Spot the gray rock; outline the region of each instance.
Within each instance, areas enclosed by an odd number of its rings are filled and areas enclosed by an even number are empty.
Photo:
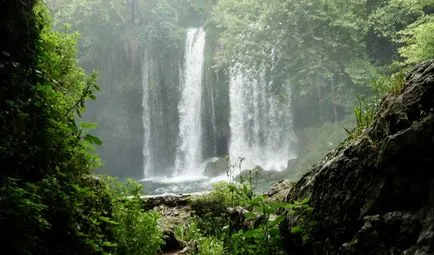
[[[295,183],[291,181],[287,180],[282,180],[276,183],[268,190],[267,195],[268,196],[270,200],[283,201],[293,189],[295,185]]]
[[[206,164],[204,171],[204,175],[208,177],[215,177],[223,175],[229,170],[229,159],[226,157],[222,158],[215,158]]]
[[[296,184],[294,190],[287,195],[288,202],[310,197],[310,205],[314,208],[317,225],[311,237],[312,250],[305,254],[371,254],[434,254],[434,89],[434,60],[417,66],[406,78],[406,83],[399,94],[389,94],[382,102],[374,121],[359,138],[330,153],[322,164],[315,166]],[[292,244],[288,226],[282,226],[282,236],[287,236],[285,243]],[[294,247],[287,245],[288,252]]]
[[[174,207],[185,206],[189,205],[192,196],[190,195],[184,195],[166,194],[168,195],[151,196],[143,197],[143,208],[146,210],[151,210],[156,207],[163,205],[169,207]]]
[[[182,241],[177,239],[172,229],[168,229],[163,232],[164,245],[162,245],[161,250],[163,253],[164,254],[175,253],[175,252],[183,250],[186,246],[186,244]]]

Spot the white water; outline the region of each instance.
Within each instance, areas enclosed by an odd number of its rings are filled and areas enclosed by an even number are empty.
[[[243,169],[249,169],[258,165],[267,170],[272,170],[283,171],[287,166],[288,160],[295,157],[293,150],[295,143],[295,135],[292,128],[292,117],[290,109],[290,97],[291,95],[290,86],[286,85],[284,92],[277,93],[273,93],[272,82],[265,82],[264,75],[260,75],[256,79],[246,78],[243,74],[231,74],[230,87],[230,119],[231,137],[229,151],[231,163],[238,163],[240,156],[245,159],[242,163]]]
[[[150,88],[151,66],[153,65],[151,56],[148,49],[145,49],[143,60],[143,67],[142,74],[143,72],[142,83],[143,92],[142,99],[142,118],[144,130],[143,152],[144,162],[144,172],[146,177],[149,176],[152,168],[151,148],[151,144],[150,140],[151,136],[151,112],[149,104],[150,100]]]
[[[213,138],[214,150],[214,154],[216,154],[217,153],[216,140],[217,127],[216,122],[215,106],[214,97],[214,90],[212,85],[210,89],[211,99],[211,108],[212,116],[211,120],[212,122]]]
[[[182,92],[180,101],[178,107],[180,119],[179,132],[175,163],[175,175],[178,176],[182,175],[188,178],[188,176],[196,177],[201,175],[200,166],[202,159],[202,125],[201,121],[202,91],[202,82],[204,58],[205,38],[205,31],[201,28],[190,28],[187,32],[185,54],[185,58],[182,87]]]
[[[180,69],[179,101],[173,102],[179,108],[171,107],[170,114],[179,115],[179,131],[169,125],[171,118],[166,114],[164,96],[159,96],[155,86],[155,77],[158,73],[150,51],[145,49],[143,65],[143,111],[144,139],[143,150],[145,178],[143,181],[162,186],[154,191],[157,193],[170,191],[177,192],[194,191],[207,189],[216,181],[229,179],[225,174],[216,178],[208,178],[202,175],[206,165],[212,158],[207,160],[204,152],[206,143],[213,142],[215,147],[217,130],[216,113],[221,109],[215,108],[214,87],[204,88],[203,82],[205,37],[205,31],[201,28],[191,28],[187,30],[184,63]],[[229,146],[229,152],[232,163],[237,163],[239,157],[245,157],[242,166],[244,170],[258,165],[267,170],[284,170],[289,159],[294,158],[295,136],[292,129],[292,118],[290,106],[291,91],[289,85],[284,86],[285,91],[273,92],[273,83],[268,83],[262,74],[253,79],[241,74],[231,74],[229,93],[230,103],[230,120],[231,136]],[[202,116],[206,111],[211,115],[213,138],[205,140],[202,137],[207,135],[202,124],[203,120]],[[167,133],[176,138],[169,141],[170,146],[161,147],[168,142],[163,139]],[[166,147],[171,148],[172,154],[164,159]],[[161,167],[162,162],[169,163]],[[203,103],[209,100],[210,105]],[[177,140],[176,145],[170,142]],[[173,125],[178,126],[177,120]]]

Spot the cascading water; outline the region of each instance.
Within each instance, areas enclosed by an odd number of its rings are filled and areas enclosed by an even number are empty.
[[[143,90],[142,117],[144,129],[143,140],[143,148],[145,183],[152,187],[158,187],[152,192],[185,192],[203,190],[209,188],[211,183],[226,177],[224,173],[220,176],[211,178],[203,176],[202,171],[208,167],[210,162],[229,152],[232,163],[236,163],[239,156],[246,158],[242,165],[244,170],[258,165],[267,170],[282,170],[286,168],[288,160],[296,156],[291,149],[295,147],[295,136],[292,129],[292,118],[290,108],[291,86],[275,86],[271,78],[263,72],[253,78],[241,73],[231,74],[229,88],[217,87],[219,83],[210,83],[204,71],[205,57],[205,31],[201,28],[189,28],[186,34],[184,60],[172,55],[169,61],[163,65],[150,48],[145,50],[143,60]],[[166,65],[175,70],[179,67],[179,73],[173,72],[167,75]],[[227,144],[230,135],[229,150]]]
[[[150,99],[150,77],[151,73],[152,59],[149,54],[149,50],[145,49],[143,61],[143,69],[142,74],[143,72],[142,83],[143,92],[142,99],[142,107],[143,111],[142,118],[144,128],[143,139],[143,149],[144,165],[144,169],[145,177],[150,176],[150,172],[152,168],[152,164],[153,160],[152,161],[151,146],[151,110],[149,105]]]
[[[230,120],[231,136],[229,150],[230,157],[232,163],[236,163],[240,157],[245,159],[242,164],[243,169],[248,169],[259,166],[267,170],[275,170],[280,171],[286,168],[289,159],[296,157],[292,150],[295,144],[295,135],[292,129],[292,118],[290,108],[290,101],[291,93],[290,86],[284,86],[282,91],[276,93],[273,89],[273,83],[266,80],[263,72],[255,78],[249,78],[240,73],[232,74],[231,76],[229,93],[230,99]]]
[[[201,28],[189,28],[187,32],[185,52],[185,59],[183,77],[181,98],[178,107],[180,120],[179,127],[179,135],[175,163],[175,176],[196,176],[200,175],[200,167],[202,159],[202,124],[201,120],[202,98],[202,82],[204,58],[205,40],[205,31]]]

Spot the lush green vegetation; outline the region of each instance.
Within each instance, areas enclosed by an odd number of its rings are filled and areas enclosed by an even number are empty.
[[[221,31],[220,40],[224,46],[218,54],[219,64],[225,66],[233,66],[235,62],[241,69],[256,70],[267,68],[274,70],[273,77],[278,77],[283,80],[289,80],[296,90],[296,100],[307,100],[311,105],[313,101],[318,101],[314,119],[321,122],[334,121],[344,118],[357,102],[355,95],[371,96],[374,92],[382,92],[381,97],[389,86],[386,81],[380,82],[383,87],[382,91],[378,91],[378,81],[376,89],[371,86],[373,82],[389,76],[399,70],[394,66],[408,66],[433,57],[432,43],[433,39],[432,1],[417,0],[361,1],[323,1],[319,0],[299,1],[291,1],[275,0],[267,2],[222,0],[217,3],[211,22]]]
[[[339,144],[348,134],[353,138],[358,136],[373,120],[381,98],[389,92],[397,93],[404,84],[404,74],[411,66],[422,61],[433,58],[433,1],[415,0],[342,1],[336,0],[324,1],[320,0],[298,1],[277,0],[267,1],[245,1],[223,0],[217,2],[209,22],[211,26],[219,31],[222,46],[216,54],[217,67],[225,69],[235,66],[247,72],[253,73],[268,70],[278,85],[293,87],[292,104],[294,123],[300,144],[299,159],[287,172],[287,177],[292,177],[308,168],[312,163],[321,159],[326,152],[319,153],[321,143]],[[334,130],[333,125],[348,132],[333,132],[337,135],[332,135],[326,130]],[[354,118],[356,127],[353,131],[349,124]],[[310,142],[313,136],[318,144]],[[281,89],[277,85],[276,93]],[[314,134],[310,131],[317,129]]]
[[[356,120],[362,131],[369,121],[369,116],[363,117],[359,113],[369,114],[390,87],[388,80],[402,77],[402,70],[416,63],[433,57],[432,14],[433,2],[429,0],[376,0],[368,1],[312,0],[306,1],[288,0],[256,1],[216,0],[202,1],[180,0],[143,1],[138,0],[122,1],[57,0],[49,2],[59,30],[67,22],[69,30],[81,32],[79,61],[88,71],[96,69],[100,74],[101,91],[96,102],[92,102],[85,117],[98,123],[98,128],[94,131],[106,144],[98,149],[104,163],[100,171],[122,177],[142,177],[141,137],[142,133],[140,117],[142,68],[141,64],[145,50],[152,52],[152,88],[168,109],[176,109],[176,97],[179,63],[182,58],[185,28],[193,26],[204,26],[207,32],[205,75],[205,87],[211,87],[215,94],[216,138],[227,142],[230,135],[228,120],[228,98],[223,96],[227,90],[229,68],[237,67],[251,74],[265,71],[274,80],[276,94],[285,86],[292,86],[291,108],[293,112],[296,131],[302,134],[312,129],[333,123],[347,122],[356,105]],[[167,109],[166,113],[168,121],[162,121],[162,125],[176,128],[177,114]],[[310,141],[300,139],[301,146],[300,157],[304,156],[303,150],[313,151],[316,147],[306,148]],[[169,144],[177,138],[167,134],[157,138],[163,144]],[[205,154],[210,157],[227,155],[224,146],[216,155],[212,155],[212,148],[206,148]],[[310,155],[300,161],[307,162],[321,159],[322,154]],[[170,159],[176,152],[170,146],[161,147]],[[329,142],[336,144],[346,137],[344,133]],[[299,167],[307,170],[308,164]],[[288,103],[284,98],[282,104]]]
[[[248,182],[239,184],[235,183],[230,184],[225,182],[216,184],[213,190],[208,194],[194,199],[191,204],[194,215],[190,221],[181,226],[175,227],[175,232],[178,238],[188,243],[196,240],[198,248],[195,254],[283,254],[283,244],[280,237],[281,233],[279,227],[285,219],[294,221],[290,232],[300,235],[302,242],[307,242],[311,231],[315,225],[312,217],[313,209],[308,206],[308,200],[298,202],[291,204],[280,201],[267,199],[265,195],[258,195],[254,193],[252,183]]]
[[[16,19],[26,19],[29,23],[34,22],[28,33],[34,29],[34,41],[25,41],[21,43],[34,43],[28,62],[21,63],[16,58],[14,44],[1,53],[9,58],[1,63],[2,67],[12,67],[7,75],[13,77],[0,89],[4,102],[0,116],[2,125],[1,129],[2,137],[0,145],[1,157],[0,196],[1,200],[0,213],[1,238],[3,243],[2,252],[9,254],[155,254],[159,249],[162,239],[161,231],[157,224],[158,214],[142,211],[139,195],[142,188],[129,185],[123,187],[111,180],[90,175],[99,164],[98,156],[94,152],[93,146],[101,144],[99,139],[89,134],[88,128],[95,126],[90,123],[77,123],[74,119],[84,113],[86,100],[94,98],[94,91],[98,90],[95,74],[88,75],[78,66],[76,52],[76,34],[66,34],[52,31],[50,15],[42,2],[38,2],[33,9],[27,7],[27,13]],[[18,29],[13,21],[8,21],[12,29]],[[128,195],[132,195],[132,199],[124,199]],[[12,13],[17,9],[10,7]]]
[[[56,17],[71,24],[65,31],[81,30],[80,62],[87,70],[96,69],[104,73],[102,99],[115,98],[120,102],[102,113],[100,123],[114,146],[104,147],[103,153],[114,154],[104,151],[127,144],[136,144],[139,139],[122,137],[120,130],[135,130],[137,123],[132,123],[127,99],[138,94],[137,88],[125,86],[140,81],[139,46],[152,47],[160,66],[174,59],[181,49],[182,29],[189,25],[206,23],[211,35],[222,43],[214,48],[213,70],[224,72],[235,63],[247,70],[269,69],[273,76],[294,86],[295,108],[299,116],[305,114],[311,117],[300,122],[299,132],[306,136],[304,149],[308,151],[320,140],[322,149],[330,145],[327,139],[311,140],[319,125],[311,124],[316,120],[322,125],[334,125],[322,137],[340,136],[335,127],[345,122],[354,102],[355,94],[363,94],[354,110],[358,126],[352,135],[357,136],[372,122],[380,96],[398,92],[403,84],[403,72],[411,65],[434,57],[434,20],[432,14],[433,0],[382,0],[363,2],[333,0],[211,1],[124,1],[57,1]],[[93,146],[103,143],[90,133],[95,124],[77,121],[85,112],[85,100],[94,99],[98,88],[95,74],[88,75],[78,64],[76,46],[78,34],[53,31],[50,15],[45,5],[28,1],[27,9],[18,2],[7,7],[22,21],[10,21],[4,24],[8,39],[17,30],[16,40],[1,49],[0,68],[5,84],[1,87],[0,140],[0,218],[2,251],[8,254],[157,254],[163,241],[157,213],[143,211],[140,196],[142,188],[132,183],[121,184],[109,178],[91,175],[101,164]],[[254,194],[250,184],[220,184],[211,193],[192,202],[196,217],[185,226],[176,229],[177,236],[186,241],[197,240],[199,254],[277,254],[283,252],[278,226],[285,218],[294,220],[292,232],[299,233],[306,243],[314,223],[311,218],[312,210],[306,200],[293,204],[268,201],[262,196]],[[231,221],[229,207],[235,209],[240,206],[243,221]],[[177,78],[173,73],[154,83],[164,82]],[[118,73],[110,72],[116,68],[123,68]],[[114,77],[119,73],[125,73],[123,77]]]

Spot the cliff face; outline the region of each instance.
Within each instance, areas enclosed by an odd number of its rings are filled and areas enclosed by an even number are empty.
[[[407,75],[405,85],[399,94],[387,96],[383,101],[375,121],[360,137],[341,149],[331,153],[321,165],[316,166],[297,183],[293,191],[288,195],[287,200],[292,201],[310,197],[311,206],[315,208],[317,225],[312,238],[312,247],[300,252],[303,254],[434,254],[434,82],[434,60],[420,65]],[[286,235],[285,243],[291,248],[291,237]]]

